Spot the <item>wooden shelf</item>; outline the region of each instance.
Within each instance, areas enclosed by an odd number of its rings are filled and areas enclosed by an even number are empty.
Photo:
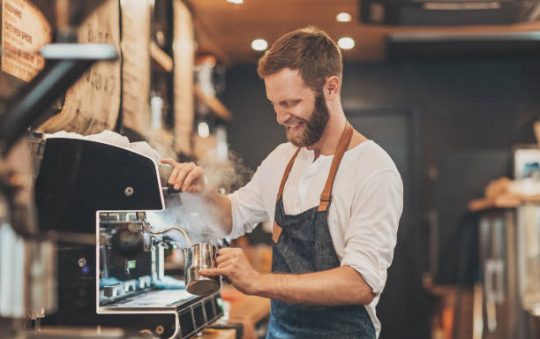
[[[486,198],[475,199],[471,200],[468,204],[469,211],[474,212],[479,212],[484,210],[500,208],[500,209],[511,208],[515,208],[523,205],[529,203],[540,203],[540,196],[524,196],[516,194],[508,194],[495,197],[490,199]]]
[[[155,42],[151,41],[149,47],[150,54],[151,58],[159,68],[166,72],[173,72],[173,60],[171,56],[170,56],[158,46]]]
[[[198,85],[194,85],[194,91],[195,97],[199,100],[205,105],[209,107],[217,116],[224,120],[232,120],[232,114],[223,104],[220,100],[213,96],[207,95]]]

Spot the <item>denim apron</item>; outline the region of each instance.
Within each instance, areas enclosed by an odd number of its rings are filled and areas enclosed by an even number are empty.
[[[347,123],[336,150],[332,164],[320,201],[320,205],[296,215],[287,215],[284,210],[282,195],[286,181],[301,147],[299,147],[288,163],[283,176],[277,198],[273,236],[272,272],[298,274],[321,271],[332,269],[340,266],[340,262],[333,245],[328,226],[328,211],[331,201],[331,194],[334,180],[343,155],[347,149],[351,139],[353,130],[349,123]],[[376,338],[375,329],[367,311],[363,305],[330,306],[319,306],[287,303],[279,300],[271,300],[271,313],[267,335],[267,339],[312,338]]]

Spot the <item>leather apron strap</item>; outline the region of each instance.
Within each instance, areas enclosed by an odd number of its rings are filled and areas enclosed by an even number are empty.
[[[301,149],[301,147],[298,147],[288,163],[282,178],[276,201],[279,202],[282,198],[283,193],[285,184],[288,178],[290,172],[293,166],[295,160]],[[274,221],[274,223],[272,231],[272,238],[275,244],[278,240],[282,232],[282,228]]]
[[[282,197],[284,189],[285,184],[287,180],[296,158],[299,153],[301,149],[299,146],[288,163],[282,178],[276,201],[279,201]]]
[[[323,212],[327,211],[330,205],[332,196],[332,191],[335,178],[340,164],[344,154],[349,146],[353,132],[353,128],[347,121],[344,131],[341,136],[339,143],[336,149],[328,177],[323,191],[320,197],[320,204],[317,210],[319,212]]]

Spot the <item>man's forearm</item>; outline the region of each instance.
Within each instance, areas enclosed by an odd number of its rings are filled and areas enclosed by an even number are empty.
[[[218,218],[220,222],[220,226],[227,235],[231,233],[232,229],[232,210],[231,203],[228,197],[222,194],[215,192],[205,192],[203,195],[206,201],[214,208]]]
[[[371,289],[360,275],[355,270],[348,266],[345,266],[326,271],[302,274],[262,274],[258,284],[255,288],[254,294],[261,296],[293,303],[297,303],[323,305],[332,305],[369,304],[373,299],[374,295]]]

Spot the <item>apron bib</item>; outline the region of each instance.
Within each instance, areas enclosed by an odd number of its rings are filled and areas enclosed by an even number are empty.
[[[331,194],[334,180],[342,158],[350,142],[353,130],[349,123],[347,123],[335,153],[331,168],[323,191],[321,196],[319,205],[296,215],[287,215],[284,210],[282,195],[286,181],[301,147],[300,146],[290,160],[283,175],[277,199],[273,232],[272,272],[297,274],[329,270],[340,266],[340,262],[333,245],[328,226],[328,212],[331,201]],[[375,329],[367,311],[363,305],[330,306],[321,306],[294,304],[272,299],[270,320],[266,339],[313,338],[351,338],[370,339],[376,337]]]

